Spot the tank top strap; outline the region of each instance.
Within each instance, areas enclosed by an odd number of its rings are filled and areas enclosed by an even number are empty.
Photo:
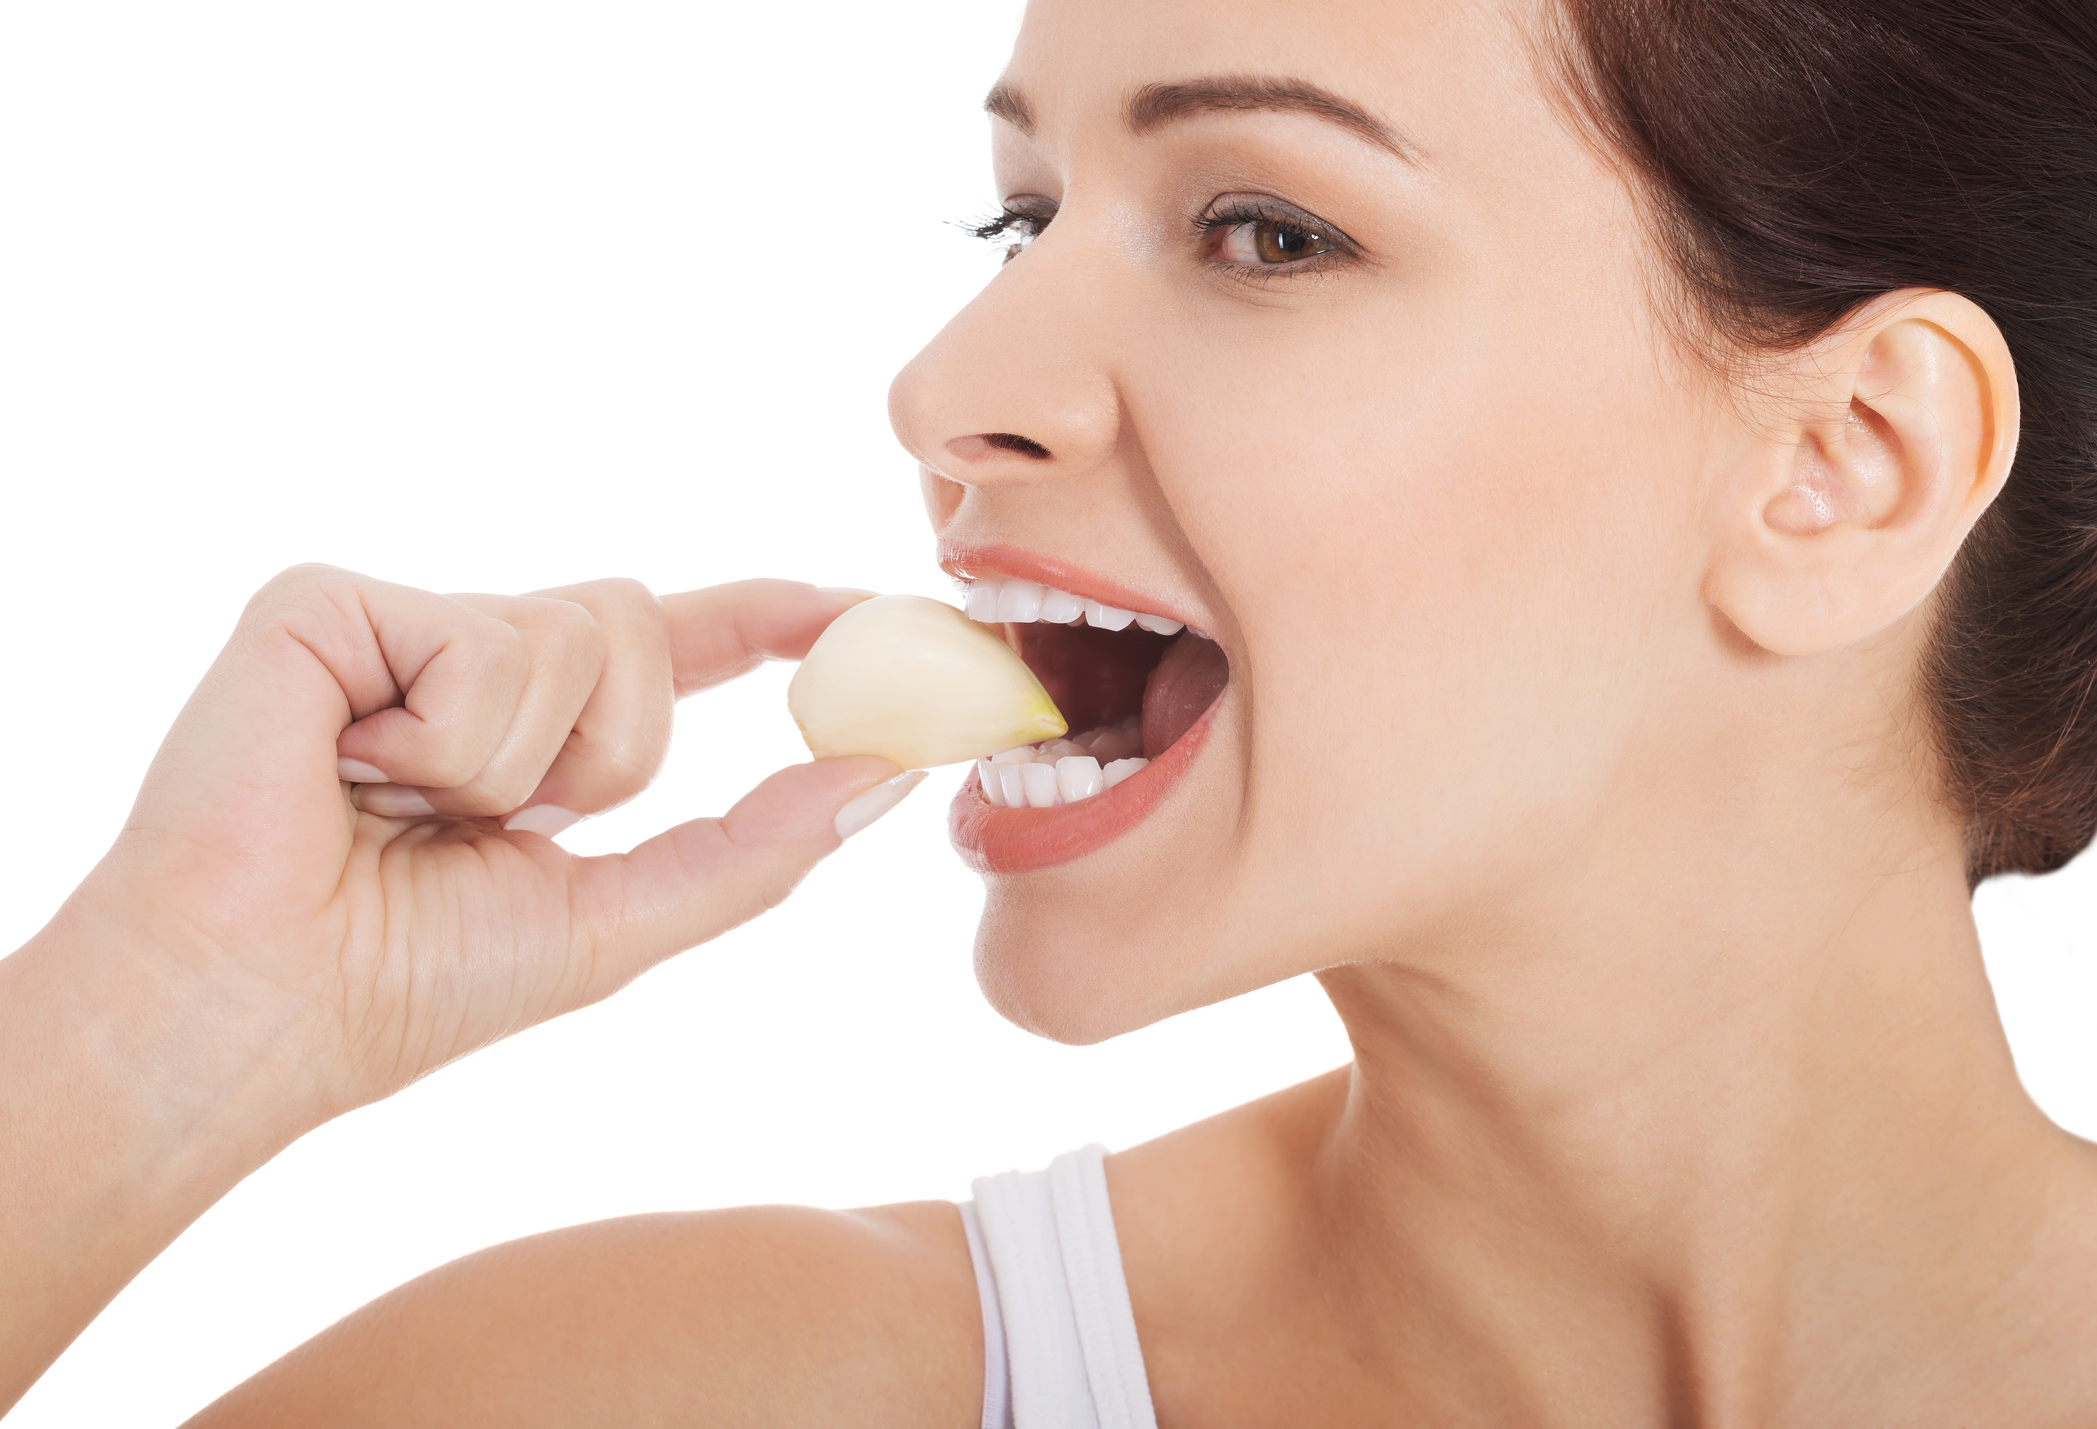
[[[974,1182],[975,1200],[961,1208],[982,1303],[986,1353],[984,1429],[1155,1429],[1155,1418],[1126,1284],[1103,1170],[1104,1148],[1095,1145],[1060,1156],[1044,1171],[1003,1173]]]
[[[981,1429],[1013,1429],[1007,1348],[1001,1310],[976,1204],[970,1200],[959,1205],[974,1272],[982,1320],[985,1368]]]

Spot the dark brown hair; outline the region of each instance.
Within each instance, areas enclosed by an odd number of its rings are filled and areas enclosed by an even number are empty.
[[[1952,290],[1978,303],[2000,327],[2015,362],[2023,410],[2019,450],[2006,487],[1966,543],[1942,590],[1922,688],[1951,794],[1966,816],[1969,879],[2061,867],[2097,832],[2097,385],[2097,0],[1562,0],[1569,41],[1560,53],[1576,104],[1654,198],[1658,237],[1703,328],[1747,352],[1792,350],[1828,332],[1869,298],[1907,287]]]

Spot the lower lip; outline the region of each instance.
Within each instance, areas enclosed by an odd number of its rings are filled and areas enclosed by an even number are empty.
[[[982,873],[1017,873],[1048,867],[1081,857],[1113,841],[1147,817],[1163,800],[1192,764],[1209,731],[1221,701],[1220,696],[1184,734],[1144,768],[1116,786],[1079,803],[1039,809],[999,808],[984,799],[977,778],[967,778],[949,808],[950,839],[966,864]]]

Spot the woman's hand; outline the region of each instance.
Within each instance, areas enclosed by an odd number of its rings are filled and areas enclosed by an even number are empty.
[[[303,1131],[497,1038],[605,996],[651,965],[774,906],[846,833],[884,811],[914,783],[885,760],[850,757],[794,766],[770,776],[723,817],[681,824],[624,855],[578,859],[546,835],[639,793],[664,758],[675,698],[742,673],[766,658],[796,658],[858,595],[759,580],[658,599],[634,582],[604,581],[520,597],[435,595],[323,567],[300,567],[262,589],[169,734],[118,842],[44,932],[0,970],[0,1225],[0,1411],[135,1269],[243,1174]]]
[[[724,817],[684,823],[626,855],[577,859],[545,836],[634,797],[654,778],[669,745],[674,699],[743,673],[767,657],[796,658],[856,596],[757,580],[660,599],[635,582],[608,580],[520,596],[439,596],[323,567],[297,567],[262,589],[158,754],[122,838],[83,891],[99,913],[232,1001],[274,1012],[283,1034],[312,1040],[315,1111],[323,1116],[389,1093],[445,1061],[534,1023],[603,997],[661,958],[711,938],[779,902],[836,845],[839,807],[900,771],[876,758],[793,766],[769,778]]]

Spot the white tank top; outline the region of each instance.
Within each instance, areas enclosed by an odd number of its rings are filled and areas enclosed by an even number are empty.
[[[1103,1169],[1104,1148],[1095,1145],[1057,1157],[1044,1172],[1008,1172],[974,1181],[975,1200],[960,1206],[978,1286],[984,1325],[985,1363],[983,1429],[1157,1429],[1123,1270]]]

